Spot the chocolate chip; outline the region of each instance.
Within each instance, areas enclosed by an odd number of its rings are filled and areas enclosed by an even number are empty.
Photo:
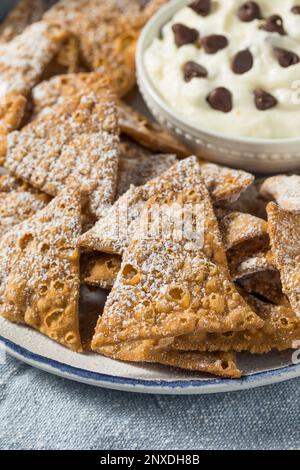
[[[254,91],[255,99],[255,104],[257,108],[257,109],[262,111],[267,110],[276,106],[278,102],[276,98],[272,95],[265,91],[261,89],[257,89]]]
[[[210,92],[210,93],[207,97],[207,101],[213,109],[215,109],[221,111],[225,113],[230,112],[232,109],[232,96],[231,92],[227,89],[223,87],[219,87]]]
[[[260,19],[262,18],[260,9],[259,5],[255,2],[251,1],[248,1],[241,5],[238,11],[238,16],[240,20],[246,22],[250,22],[256,19]]]
[[[177,47],[180,47],[187,44],[192,44],[196,43],[199,37],[199,32],[195,29],[190,28],[182,24],[178,23],[172,26],[172,29],[174,33],[174,37]]]
[[[274,50],[275,57],[277,58],[279,65],[285,68],[296,64],[299,63],[299,57],[296,53],[281,48],[276,47]]]
[[[253,66],[253,57],[251,53],[248,49],[240,51],[233,57],[232,64],[232,71],[236,74],[243,74],[250,70]]]
[[[276,32],[282,35],[286,35],[283,24],[283,19],[278,15],[271,15],[271,16],[267,18],[264,25],[260,26],[260,29],[270,32]]]
[[[209,54],[213,54],[224,48],[228,46],[228,41],[226,37],[222,35],[210,35],[210,36],[203,37],[201,42],[204,48],[205,52]]]
[[[297,15],[300,15],[300,5],[292,7],[291,12]]]
[[[203,78],[207,77],[208,73],[206,68],[201,65],[197,63],[192,61],[187,61],[189,62],[185,63],[183,67],[184,79],[186,82],[190,82],[193,78]]]
[[[188,6],[192,9],[199,15],[203,16],[204,17],[208,15],[211,11],[211,0],[197,0],[193,2]]]

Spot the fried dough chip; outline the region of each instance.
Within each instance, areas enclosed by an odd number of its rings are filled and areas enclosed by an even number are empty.
[[[167,350],[161,349],[159,345],[159,341],[151,340],[144,340],[135,342],[121,343],[111,346],[104,346],[96,350],[98,352],[108,357],[122,361],[156,363],[192,371],[203,372],[223,377],[238,378],[242,375],[237,367],[235,353],[215,353],[187,352]]]
[[[275,199],[279,206],[283,209],[289,211],[300,211],[300,175],[293,175],[289,176],[285,175],[278,175],[266,179],[262,185],[260,191],[261,195],[267,198]]]
[[[23,33],[14,38],[10,43],[0,45],[0,164],[5,155],[6,147],[6,135],[20,126],[25,112],[26,104],[26,98],[33,86],[37,83],[46,67],[57,53],[62,43],[67,38],[67,33],[63,31],[58,27],[42,21],[33,24],[25,29]]]
[[[157,124],[149,121],[146,117],[142,115],[128,105],[121,101],[119,101],[118,106],[120,131],[141,145],[155,152],[169,153],[173,153],[179,156],[186,157],[192,153],[164,128]]]
[[[174,188],[185,183],[188,188],[191,184],[191,180],[196,178],[194,185],[198,184],[199,178],[202,182],[201,174],[206,184],[205,165],[201,164],[197,158],[193,156],[179,162],[159,177],[150,181],[143,186],[137,187],[132,187],[122,196],[117,201],[104,217],[98,221],[94,227],[83,235],[80,239],[80,244],[82,248],[92,251],[102,251],[110,253],[122,255],[123,251],[128,245],[131,235],[131,229],[134,227],[133,222],[137,220],[147,200],[154,195],[164,192],[170,185]],[[209,186],[214,195],[221,194],[221,190],[217,191],[218,183],[217,179],[215,186],[209,183]],[[201,176],[199,173],[200,168]]]
[[[81,279],[82,283],[89,285],[96,286],[106,289],[111,289],[113,286],[116,279],[117,275],[120,270],[121,266],[121,257],[104,253],[91,253],[87,254],[83,254],[81,258]]]
[[[104,75],[109,75],[115,90],[119,96],[124,96],[135,85],[135,53],[136,43],[141,29],[149,17],[164,1],[156,1],[144,10],[138,0],[61,0],[45,13],[45,19],[59,25],[75,34],[80,42],[81,54],[87,66],[93,70],[98,70]]]
[[[14,226],[27,219],[37,212],[45,207],[49,202],[51,198],[47,195],[34,188],[20,180],[14,178],[8,175],[0,176],[0,237]]]
[[[26,324],[75,351],[81,351],[81,345],[79,333],[78,304],[80,282],[79,277],[79,252],[75,245],[81,230],[80,223],[80,196],[76,191],[68,190],[50,202],[48,206],[33,217],[15,227],[0,239],[0,312],[3,317],[14,322]]]
[[[245,292],[261,298],[265,301],[270,302],[277,305],[284,305],[288,304],[287,298],[282,291],[282,286],[279,272],[273,269],[272,270],[260,271],[247,276],[241,277],[243,278],[237,280],[238,284],[242,287]]]
[[[229,250],[243,243],[247,242],[252,243],[254,240],[263,238],[268,240],[267,222],[264,220],[248,214],[237,212],[231,212],[223,217],[220,221],[220,229],[222,236],[225,249]]]
[[[20,0],[17,4],[7,15],[5,19],[0,26],[0,43],[5,43],[10,41],[16,36],[20,34],[24,31],[26,27],[36,22],[41,20],[46,8],[45,0]]]
[[[203,163],[202,170],[205,183],[214,201],[230,200],[231,202],[240,196],[254,181],[254,176],[251,174],[242,170],[237,170],[210,163]]]
[[[235,202],[229,201],[223,201],[220,205],[225,209],[231,211],[246,213],[253,215],[262,219],[267,219],[266,208],[267,202],[264,197],[260,194],[260,190],[263,180],[256,180],[251,184],[243,191]]]
[[[176,155],[168,154],[153,154],[144,148],[127,139],[121,138],[120,155],[118,181],[117,196],[120,197],[129,189],[131,185],[138,186],[144,185],[146,183],[150,180],[160,175],[177,162],[177,158]]]
[[[61,104],[57,104],[46,113],[39,116],[20,131],[15,131],[8,136],[8,148],[5,165],[10,172],[50,195],[55,196],[67,186],[74,182],[88,197],[90,213],[97,218],[101,217],[105,208],[113,203],[116,191],[119,148],[119,142],[116,109],[114,105],[114,95],[107,89],[101,96],[91,93],[85,96],[77,96],[67,99]]]
[[[242,260],[238,265],[237,262],[230,263],[230,270],[233,280],[237,280],[255,273],[273,270],[277,270],[273,263],[273,259],[272,254],[269,250],[269,252],[261,251],[250,257]]]
[[[187,351],[207,351],[211,352],[216,351],[237,351],[235,352],[247,351],[258,354],[267,353],[274,349],[282,351],[293,347],[293,342],[300,339],[300,321],[289,306],[278,306],[265,303],[253,298],[251,304],[264,323],[263,327],[258,330],[252,330],[233,332],[221,333],[207,333],[184,336],[175,338],[172,346],[176,351],[180,350]]]
[[[277,268],[280,273],[283,291],[287,296],[296,315],[300,318],[300,215],[282,209],[274,203],[269,203],[267,207],[269,232],[271,243],[271,247],[274,258],[274,262]]]
[[[32,91],[33,117],[35,117],[44,110],[47,112],[47,108],[50,108],[59,103],[62,104],[64,100],[77,94],[85,95],[91,92],[101,95],[110,85],[109,79],[98,72],[92,72],[88,73],[73,73],[56,76],[42,82],[35,86]]]
[[[92,346],[96,351],[100,346],[143,339],[156,339],[190,333],[196,331],[222,331],[241,330],[251,327],[258,327],[263,323],[241,297],[229,278],[220,235],[206,187],[200,179],[195,186],[195,177],[189,188],[184,182],[182,187],[172,188],[162,196],[154,197],[148,201],[140,221],[136,226],[134,235],[129,247],[124,254],[121,268],[113,289],[108,298],[103,315],[97,326]],[[182,214],[189,215],[189,224],[180,230],[177,225]],[[173,217],[172,223],[168,224],[165,219],[166,215]]]

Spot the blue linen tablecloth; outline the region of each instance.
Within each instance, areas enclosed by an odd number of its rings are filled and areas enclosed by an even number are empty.
[[[91,449],[95,450],[154,449],[164,450],[171,449],[300,449],[300,400],[299,396],[300,378],[287,382],[261,388],[217,395],[195,396],[170,396],[134,394],[97,388],[63,379],[35,369],[7,356],[5,363],[0,366],[0,449]]]

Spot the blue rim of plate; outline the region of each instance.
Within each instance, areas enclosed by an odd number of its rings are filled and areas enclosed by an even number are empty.
[[[216,378],[201,380],[176,380],[172,381],[166,380],[148,380],[128,378],[120,376],[115,376],[86,370],[62,363],[30,351],[5,338],[0,335],[0,341],[5,344],[7,351],[11,355],[43,370],[66,378],[81,382],[106,388],[112,388],[127,391],[151,393],[175,393],[180,391],[182,394],[187,393],[215,393],[229,391],[234,391],[266,385],[291,379],[300,376],[300,364],[291,365],[268,371],[260,372],[245,376],[240,379],[224,379]]]

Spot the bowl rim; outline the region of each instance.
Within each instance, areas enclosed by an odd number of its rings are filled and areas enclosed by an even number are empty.
[[[276,147],[284,145],[300,145],[300,135],[298,137],[271,139],[240,136],[236,136],[215,131],[205,128],[196,127],[182,118],[175,115],[176,111],[169,106],[154,85],[149,76],[144,63],[144,54],[149,42],[149,35],[152,35],[152,29],[159,29],[168,22],[177,10],[189,4],[192,0],[170,0],[167,4],[162,6],[150,19],[144,27],[141,33],[137,44],[136,55],[136,63],[139,88],[141,82],[154,102],[157,104],[170,119],[175,120],[178,126],[187,129],[191,134],[196,135],[203,134],[211,139],[216,139],[225,141],[229,143],[233,141],[250,146],[261,146]]]

